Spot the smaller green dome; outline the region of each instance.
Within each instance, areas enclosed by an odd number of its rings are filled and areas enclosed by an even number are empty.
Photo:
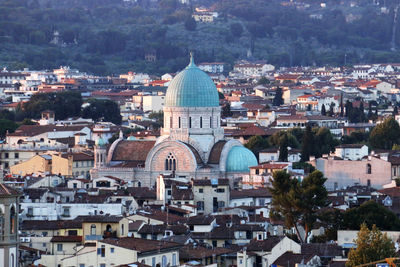
[[[96,140],[95,145],[96,143],[96,146],[102,147],[106,145],[106,143],[104,139],[100,137],[100,138]]]
[[[130,136],[126,139],[129,141],[133,141],[137,139],[133,136]]]
[[[232,147],[228,154],[228,156],[226,162],[226,171],[229,172],[249,172],[249,167],[258,165],[258,163],[257,159],[253,153],[253,152],[246,148],[242,146],[236,146]]]

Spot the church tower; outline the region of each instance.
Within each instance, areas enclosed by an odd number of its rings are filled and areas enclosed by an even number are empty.
[[[95,156],[94,163],[94,167],[96,168],[105,167],[106,165],[107,151],[106,142],[100,137],[101,138],[97,139],[95,144],[94,151]]]
[[[194,62],[192,53],[189,65],[172,80],[166,93],[166,101],[164,109],[164,126],[160,140],[176,140],[184,142],[194,147],[199,153],[205,163],[208,159],[208,153],[214,144],[224,138],[224,131],[220,124],[221,109],[219,105],[219,97],[217,89],[214,83],[208,75],[197,67]]]

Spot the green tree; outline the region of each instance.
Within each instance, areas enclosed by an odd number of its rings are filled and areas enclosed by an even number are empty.
[[[373,149],[391,149],[394,144],[400,144],[400,127],[397,121],[392,117],[388,117],[390,118],[385,119],[383,123],[381,123],[374,127],[370,134],[369,143]]]
[[[270,181],[272,186],[268,188],[270,191],[272,196],[271,209],[271,217],[274,218],[283,219],[287,227],[295,229],[297,237],[301,243],[307,242],[309,234],[317,218],[316,213],[318,210],[327,205],[327,191],[324,185],[326,179],[320,171],[315,171],[304,178],[302,182],[292,177],[285,171],[278,171],[273,173],[273,177]],[[305,230],[305,235],[303,236],[299,233],[298,225],[302,225]]]
[[[284,134],[281,139],[280,141],[279,148],[279,161],[286,162],[288,159],[288,139],[287,134]]]
[[[314,135],[313,133],[310,125],[307,125],[306,128],[305,132],[303,136],[301,148],[301,161],[304,162],[309,160],[310,156],[314,154]]]
[[[321,110],[321,114],[322,116],[326,116],[326,109],[324,104],[322,104]]]
[[[227,118],[225,117],[230,117],[234,114],[231,111],[231,106],[229,102],[222,108],[221,116]]]
[[[264,76],[262,77],[258,80],[257,84],[261,85],[265,85],[270,83],[269,79],[268,79]]]
[[[267,139],[264,138],[260,136],[252,136],[245,145],[245,147],[249,149],[258,157],[258,155],[260,151],[269,147],[269,143],[268,143]]]
[[[234,38],[240,38],[243,32],[243,28],[241,24],[239,23],[232,23],[231,25],[230,23],[230,28],[231,34],[232,34]]]
[[[164,118],[164,114],[163,111],[158,111],[160,112],[151,112],[148,117],[153,120],[155,120],[156,123],[162,127],[163,127]]]
[[[186,30],[191,31],[195,31],[196,29],[196,21],[191,16],[189,17],[188,17],[185,21],[184,25]]]
[[[118,104],[113,101],[109,100],[89,99],[88,104],[82,111],[82,118],[91,118],[95,121],[104,121],[111,122],[118,125],[122,122],[122,118],[120,114],[120,110]]]
[[[329,153],[334,151],[336,146],[340,144],[339,143],[337,139],[333,137],[333,136],[329,129],[325,127],[320,127],[322,128],[317,128],[315,129],[316,131],[314,135],[314,146],[313,153],[316,157],[320,157],[324,154],[329,154]]]
[[[284,103],[283,99],[282,95],[283,97],[282,89],[279,87],[277,87],[273,101],[273,105],[275,106],[279,106],[283,104]]]
[[[335,115],[334,109],[335,103],[332,102],[330,105],[329,112],[328,111],[328,116],[332,116],[331,117]]]
[[[18,127],[18,124],[12,121],[5,119],[0,119],[0,137],[3,138],[5,137],[7,132],[11,133],[15,131]]]
[[[78,92],[64,91],[66,92],[48,93],[41,93],[33,95],[28,102],[24,103],[22,109],[18,111],[24,113],[24,117],[37,119],[41,117],[41,112],[45,110],[51,110],[55,112],[55,117],[57,120],[61,119],[65,119],[71,117],[79,116],[81,111],[82,99],[81,94]]]
[[[364,203],[358,207],[352,208],[347,210],[344,214],[342,226],[345,229],[358,230],[361,224],[364,223],[369,227],[372,227],[372,225],[376,225],[380,229],[385,230],[400,231],[400,221],[397,217],[396,214],[391,211],[383,206],[372,200],[371,200]]]
[[[350,250],[346,264],[347,267],[353,267],[359,265],[368,263],[396,256],[395,247],[393,242],[387,235],[382,233],[374,224],[370,231],[366,224],[362,224],[360,230],[357,235],[356,244],[356,248]]]
[[[292,148],[297,148],[299,147],[299,143],[297,139],[292,133],[297,134],[298,134],[296,131],[291,129],[292,130],[285,131],[287,130],[282,130],[273,134],[273,135],[268,138],[268,141],[271,146],[280,147],[281,145],[282,140],[285,136],[287,142],[287,146],[291,147]]]

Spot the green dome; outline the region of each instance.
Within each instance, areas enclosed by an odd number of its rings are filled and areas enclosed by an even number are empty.
[[[197,67],[194,63],[193,57],[191,56],[190,64],[173,79],[168,87],[166,94],[166,107],[219,107],[219,96],[215,85],[211,78],[204,72]]]
[[[236,146],[232,147],[228,154],[228,156],[226,162],[226,171],[229,172],[249,172],[249,167],[258,165],[257,159],[256,158],[252,151],[242,146]]]
[[[100,138],[96,140],[95,145],[96,143],[96,146],[102,147],[106,145],[106,143],[103,138],[100,137]]]

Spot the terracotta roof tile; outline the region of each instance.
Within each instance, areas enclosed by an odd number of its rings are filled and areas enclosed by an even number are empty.
[[[112,156],[112,161],[122,161],[144,163],[149,152],[153,147],[156,142],[153,140],[139,140],[135,141],[122,140],[118,144],[115,149]]]
[[[165,249],[178,249],[182,246],[176,243],[161,241],[143,239],[128,237],[124,237],[126,238],[112,239],[107,239],[100,241],[99,242],[121,247],[128,249],[137,251],[140,253],[155,251],[153,252],[159,252]]]

